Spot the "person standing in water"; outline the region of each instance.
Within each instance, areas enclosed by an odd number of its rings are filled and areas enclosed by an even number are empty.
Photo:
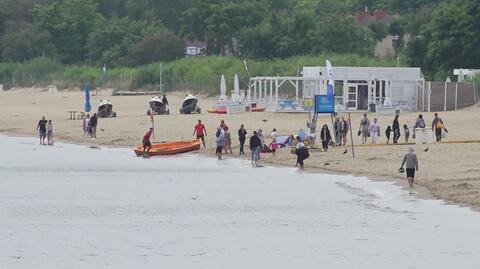
[[[195,125],[193,135],[195,136],[196,133],[196,138],[198,141],[200,138],[205,149],[206,146],[205,141],[205,137],[207,134],[205,126],[203,125],[201,120],[199,119],[197,124]]]
[[[47,129],[47,137],[48,145],[53,145],[53,127],[52,120],[48,120]]]
[[[45,118],[45,116],[43,116],[41,120],[38,123],[37,128],[36,128],[39,133],[40,140],[40,144],[43,145],[45,145],[45,141],[47,133],[47,127],[46,129],[47,121]]]
[[[373,125],[372,123],[370,127],[370,131],[372,142],[372,144],[376,144],[377,142],[377,137],[380,136],[380,125],[378,124],[378,120],[379,119],[375,118],[374,119]]]
[[[149,129],[145,134],[142,140],[143,146],[143,153],[144,155],[150,151],[152,147],[150,140],[151,137],[153,133],[153,128],[149,128]]]
[[[244,150],[244,146],[246,139],[247,132],[244,126],[244,124],[241,124],[240,129],[238,131],[239,140],[240,144],[240,155],[244,155],[245,154]]]
[[[394,119],[392,126],[393,132],[394,133],[393,138],[393,142],[394,144],[398,144],[398,139],[401,137],[400,132],[399,115],[397,114]]]
[[[419,168],[418,163],[418,159],[414,149],[410,148],[408,153],[404,155],[400,169],[400,172],[403,172],[403,168],[405,164],[406,166],[406,172],[409,185],[409,188],[412,189],[414,184],[415,173]]]
[[[253,167],[257,167],[260,157],[260,152],[262,145],[262,143],[257,131],[254,131],[254,132],[251,138],[250,139],[250,147],[251,151],[252,165]]]

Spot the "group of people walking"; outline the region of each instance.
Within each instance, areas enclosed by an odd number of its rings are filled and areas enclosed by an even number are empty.
[[[40,140],[40,144],[43,145],[53,145],[53,125],[52,120],[46,120],[45,116],[44,115],[41,120],[38,121],[37,128],[36,128],[39,133]],[[47,140],[47,142],[44,141]]]
[[[392,137],[393,141],[393,144],[398,144],[403,130],[404,143],[409,143],[410,135],[410,129],[413,129],[413,138],[415,138],[415,130],[418,128],[425,128],[426,126],[425,121],[421,113],[416,120],[415,124],[410,128],[405,123],[401,128],[400,119],[400,115],[396,114],[391,126],[389,124],[385,130],[386,144],[389,144]],[[362,139],[362,144],[367,144],[368,138],[371,138],[372,145],[378,143],[378,137],[382,136],[381,135],[381,128],[377,118],[374,118],[373,123],[371,123],[366,113],[360,123],[358,134]],[[438,116],[438,113],[434,113],[434,118],[432,122],[432,131],[434,131],[437,142],[441,142],[442,139],[448,131],[445,127],[443,120]]]
[[[82,125],[83,129],[84,137],[91,137],[89,138],[94,139],[96,138],[96,134],[98,121],[97,113],[94,113],[91,117],[90,114],[87,114],[85,118],[83,119],[83,123]]]

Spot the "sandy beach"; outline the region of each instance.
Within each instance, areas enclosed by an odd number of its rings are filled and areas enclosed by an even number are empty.
[[[82,91],[61,91],[53,95],[42,89],[19,89],[0,93],[0,133],[37,136],[36,127],[39,119],[43,116],[54,121],[55,140],[69,142],[132,147],[139,144],[143,135],[150,125],[150,120],[146,113],[150,96],[111,96],[108,91],[99,96],[92,96],[92,106],[95,111],[100,99],[109,99],[113,104],[118,118],[100,119],[96,141],[83,136],[82,122],[78,120],[69,120],[68,110],[83,110],[84,100]],[[425,146],[415,146],[420,162],[420,171],[417,176],[417,183],[427,188],[435,197],[444,199],[448,202],[480,209],[480,143],[472,141],[480,141],[479,104],[477,106],[454,112],[439,112],[449,131],[449,136],[444,143],[430,145],[428,152],[424,152]],[[193,126],[201,118],[207,128],[207,149],[202,149],[201,153],[210,154],[215,150],[213,132],[223,118],[232,131],[232,140],[234,144],[234,156],[238,157],[238,141],[236,131],[241,124],[245,124],[249,134],[255,129],[263,128],[267,134],[275,127],[281,135],[296,133],[299,128],[306,128],[307,114],[261,113],[249,113],[230,115],[203,114],[199,115],[180,115],[178,111],[186,93],[168,94],[172,115],[155,117],[156,130],[155,141],[176,140],[192,140]],[[306,163],[307,169],[321,169],[329,172],[369,176],[373,178],[392,178],[404,184],[404,174],[398,173],[401,158],[408,149],[408,145],[379,145],[375,146],[358,146],[354,149],[357,156],[353,159],[349,148],[348,154],[343,154],[344,148],[332,148],[330,152],[311,151],[311,156]],[[263,161],[274,164],[293,166],[296,158],[287,150],[283,150],[275,157],[263,155]],[[382,133],[379,139],[380,144],[385,144],[384,129],[393,122],[393,115],[379,117]],[[413,125],[418,113],[401,113],[400,124]],[[215,98],[200,97],[199,106],[205,111],[215,103]],[[352,117],[353,130],[357,131],[362,113],[354,113]],[[319,125],[326,123],[331,124],[330,116],[319,118]],[[433,113],[424,113],[428,125],[432,122]],[[356,145],[360,144],[360,138],[356,135],[353,140]],[[369,118],[378,117],[373,113],[369,113]],[[458,143],[467,141],[472,143]]]

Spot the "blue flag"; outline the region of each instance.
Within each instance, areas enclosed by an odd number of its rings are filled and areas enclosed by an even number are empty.
[[[84,84],[85,98],[85,112],[90,112],[91,110],[90,93],[90,85],[87,83]]]

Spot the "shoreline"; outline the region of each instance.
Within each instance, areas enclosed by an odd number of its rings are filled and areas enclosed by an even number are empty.
[[[427,189],[425,196],[441,199],[448,203],[480,210],[480,168],[478,164],[480,157],[480,143],[455,143],[463,141],[480,141],[480,133],[471,130],[480,130],[480,123],[477,116],[480,112],[480,104],[468,108],[452,112],[439,112],[450,132],[445,143],[430,144],[428,152],[424,152],[425,146],[403,144],[403,137],[400,144],[387,146],[384,131],[393,119],[392,115],[367,114],[370,119],[377,118],[381,126],[381,136],[376,146],[360,146],[360,136],[353,136],[356,158],[352,158],[350,147],[347,154],[343,154],[344,147],[332,148],[326,153],[311,149],[311,156],[306,163],[307,170],[313,170],[321,173],[360,176],[374,180],[394,182],[402,187],[406,186],[404,175],[397,172],[402,158],[410,146],[416,149],[420,164],[420,170],[416,178],[416,186]],[[117,118],[99,119],[99,123],[96,141],[83,136],[81,120],[69,120],[67,111],[80,110],[84,107],[84,97],[82,91],[60,91],[54,95],[50,95],[41,89],[18,89],[0,93],[0,112],[3,116],[0,133],[32,137],[37,137],[36,126],[42,115],[53,121],[55,140],[74,144],[129,148],[139,145],[143,135],[151,125],[150,119],[146,114],[151,96],[112,96],[111,91],[106,91],[100,96],[92,96],[93,113],[102,99],[109,99],[113,105],[113,111],[117,112]],[[152,142],[193,139],[193,127],[200,118],[207,129],[206,143],[207,149],[202,148],[198,153],[213,157],[215,140],[213,134],[221,119],[225,121],[231,130],[233,147],[235,154],[230,157],[241,158],[238,154],[238,136],[236,131],[240,124],[244,124],[250,137],[252,130],[263,129],[268,135],[274,127],[280,135],[293,135],[301,128],[305,129],[307,118],[305,114],[291,113],[287,114],[270,112],[233,114],[227,115],[209,114],[181,115],[177,109],[182,104],[186,92],[168,93],[171,114],[167,116],[155,116],[155,138]],[[280,150],[275,158],[264,154],[262,162],[272,165],[293,167],[295,157],[287,150]],[[419,113],[405,112],[400,114],[400,123],[412,126]],[[199,105],[203,111],[216,104],[217,99],[198,95]],[[356,132],[363,113],[352,113],[352,131]],[[330,117],[319,117],[319,125],[327,124],[332,125]],[[428,125],[433,113],[423,113]],[[271,138],[266,137],[266,144],[270,143]]]
[[[336,170],[318,167],[308,167],[304,170],[299,172],[317,175],[321,174],[324,175],[343,175],[357,177],[363,177],[372,182],[379,182],[392,183],[396,186],[405,191],[409,190],[406,184],[402,184],[402,180],[400,177],[386,176],[379,176],[362,173],[352,173],[336,171]],[[466,205],[451,203],[443,199],[434,196],[428,188],[416,182],[413,195],[415,198],[425,200],[443,200],[444,203],[450,205],[454,205],[462,207],[467,207],[476,212],[480,212],[480,208],[476,208]],[[262,162],[269,167],[290,168],[294,169],[294,167],[290,165],[282,163],[275,163],[269,158],[264,157]],[[92,147],[97,145],[83,141],[70,141],[61,139],[57,142],[74,145],[84,146],[88,146]],[[9,137],[17,137],[34,139],[37,138],[30,135],[7,132],[0,132],[0,134]],[[214,159],[216,158],[215,154],[206,152],[205,153],[205,148],[203,152],[202,150],[192,152],[190,153]],[[126,149],[134,149],[127,145],[118,145],[100,144],[99,147]],[[248,161],[248,154],[242,155],[229,154],[224,156],[228,159],[230,158]],[[231,148],[235,150],[235,147]]]

